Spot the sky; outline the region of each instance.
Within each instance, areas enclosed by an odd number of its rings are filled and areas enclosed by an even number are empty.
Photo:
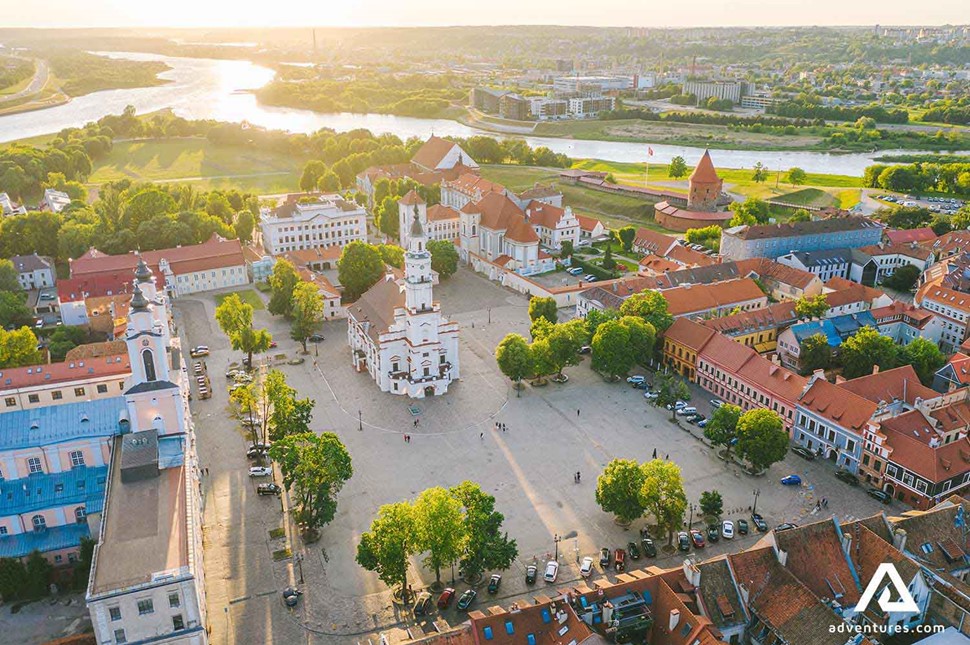
[[[0,27],[160,27],[403,26],[490,25],[534,24],[658,27],[790,25],[916,25],[964,24],[970,20],[967,0],[938,0],[914,6],[910,0],[701,0],[491,0],[482,1],[428,0],[15,0],[0,0]]]

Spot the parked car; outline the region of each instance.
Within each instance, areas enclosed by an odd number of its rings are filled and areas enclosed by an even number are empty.
[[[759,532],[767,532],[768,528],[767,524],[764,519],[760,514],[754,513],[752,515],[752,521]]]
[[[698,427],[702,428],[706,428],[708,424],[708,420],[706,419],[702,419],[697,423]]]
[[[659,392],[653,391],[648,391],[644,393],[644,397],[649,400],[655,400],[659,398]]]
[[[247,458],[251,459],[264,458],[267,454],[266,450],[254,447],[250,447],[247,451]]]
[[[581,563],[580,571],[581,577],[588,577],[592,574],[594,563],[593,558],[589,557],[584,557]]]
[[[724,405],[724,402],[719,399],[713,399],[709,402],[712,409],[716,409]]]
[[[644,381],[640,381],[642,382],[633,383],[632,385],[633,389],[646,390],[650,387],[650,384]]]
[[[723,538],[728,539],[733,539],[735,532],[734,523],[730,520],[724,520],[721,525],[721,534]]]
[[[718,525],[709,525],[707,533],[708,540],[712,543],[718,542],[720,538],[720,531]]]
[[[447,609],[452,601],[455,595],[455,589],[449,587],[444,590],[439,597],[437,601],[437,607],[441,610]]]
[[[835,473],[835,477],[848,484],[852,486],[859,486],[860,483],[858,478],[852,473],[846,470],[840,470]]]
[[[780,480],[781,485],[792,486],[796,486],[801,485],[802,482],[800,476],[796,474],[791,474],[784,477]]]
[[[684,416],[692,415],[697,413],[697,409],[692,406],[684,406],[677,409],[677,415]]]
[[[657,557],[657,551],[653,541],[649,538],[645,537],[641,539],[641,545],[643,553],[645,557]]]
[[[256,442],[253,446],[254,448],[265,451],[268,451],[271,445],[271,444],[259,442]]]
[[[736,524],[737,532],[740,535],[747,535],[749,532],[749,526],[747,520],[743,519],[739,519]]]
[[[195,358],[207,356],[209,355],[209,347],[202,345],[195,347],[190,350],[190,357]]]
[[[874,488],[870,488],[866,490],[867,494],[877,500],[885,504],[889,504],[892,498],[889,494],[879,489]]]
[[[691,529],[690,534],[691,540],[695,548],[704,548],[706,545],[705,541],[704,536],[699,530],[695,529]]]
[[[588,274],[584,276],[583,277],[583,281],[590,282],[595,282],[597,279],[596,275]]]
[[[432,598],[430,593],[426,592],[420,592],[415,601],[413,612],[415,616],[425,616],[429,614],[432,606]]]
[[[526,568],[526,573],[525,580],[527,584],[535,584],[537,577],[537,565],[528,565]]]
[[[775,531],[778,532],[788,530],[793,528],[797,528],[798,524],[786,522],[781,524],[776,527]]]
[[[319,334],[314,334],[310,336],[309,335],[308,339],[310,342],[315,343],[323,342],[325,339],[323,335]]]
[[[641,375],[633,375],[635,376],[630,376],[626,379],[627,383],[631,384],[644,383],[646,379]]]
[[[277,341],[274,340],[269,342],[269,348],[276,348],[279,346],[278,345]]]
[[[627,551],[631,559],[636,560],[640,559],[641,554],[636,542],[630,541],[627,547]]]
[[[489,581],[487,589],[489,594],[496,594],[501,584],[502,576],[499,574],[492,574]]]
[[[472,589],[468,589],[462,594],[457,603],[457,609],[459,610],[466,611],[477,597],[477,592]]]
[[[690,550],[691,542],[689,537],[686,532],[680,531],[677,537],[678,545],[678,549],[685,552]]]
[[[582,355],[591,353],[591,346],[587,345],[583,345],[578,351],[578,353]]]
[[[611,561],[611,553],[609,548],[605,547],[601,549],[601,555],[599,563],[604,570],[610,567]]]
[[[249,476],[254,478],[259,477],[264,477],[271,476],[272,472],[271,468],[262,466],[257,466],[249,468]]]
[[[583,273],[581,272],[583,271],[582,267],[573,267],[569,269],[568,268],[567,273],[573,276],[578,276]]]
[[[791,448],[791,452],[807,460],[811,461],[815,459],[816,455],[814,452],[802,446],[795,445]]]
[[[614,557],[614,568],[617,572],[621,572],[625,570],[626,553],[624,549],[619,548],[615,550]]]
[[[257,485],[257,495],[269,495],[278,496],[282,493],[282,488],[278,484],[272,483],[265,483]]]
[[[556,560],[551,560],[547,562],[544,574],[544,581],[550,583],[556,582],[558,575],[559,568],[559,564]]]

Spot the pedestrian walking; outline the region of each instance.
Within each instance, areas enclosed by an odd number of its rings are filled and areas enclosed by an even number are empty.
[[[821,500],[818,500],[816,503],[816,511],[819,511],[821,508]]]
[[[484,439],[484,432],[481,432],[480,435],[480,439]]]
[[[653,459],[656,459],[657,457],[657,450],[658,449],[654,448],[652,456]]]
[[[668,452],[665,456],[665,461],[669,461],[669,454]]]
[[[503,433],[506,432],[507,428],[507,425],[504,423],[501,424],[502,431]]]
[[[580,409],[577,409],[577,417],[581,416],[580,415]]]
[[[827,508],[827,498],[823,498],[822,501],[822,506],[825,508]]]
[[[577,471],[576,475],[577,483],[581,483],[581,472]]]

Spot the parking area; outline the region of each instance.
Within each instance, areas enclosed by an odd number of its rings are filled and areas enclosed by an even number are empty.
[[[601,548],[618,549],[638,540],[645,520],[624,528],[597,507],[594,497],[596,477],[613,457],[648,460],[655,453],[680,465],[689,499],[696,504],[702,491],[717,490],[724,496],[724,519],[747,518],[754,503],[772,527],[783,522],[804,522],[833,514],[846,519],[865,516],[885,507],[833,477],[829,465],[790,457],[757,479],[718,459],[695,426],[670,422],[668,412],[651,406],[640,391],[625,383],[608,383],[589,369],[589,361],[568,370],[569,383],[527,388],[517,397],[495,366],[494,347],[510,331],[528,336],[528,300],[463,269],[434,290],[445,314],[461,325],[461,378],[444,397],[413,402],[378,392],[368,375],[352,371],[344,321],[325,322],[323,342],[313,346],[304,364],[280,366],[299,393],[316,399],[313,429],[335,431],[347,446],[356,472],[339,496],[337,516],[314,546],[291,543],[300,563],[292,558],[272,559],[285,543],[268,532],[285,524],[275,497],[258,498],[246,472],[249,465],[241,425],[229,416],[227,388],[219,383],[222,369],[242,356],[231,351],[212,318],[214,298],[181,299],[175,307],[188,344],[209,344],[213,399],[193,402],[201,464],[210,469],[206,485],[206,563],[213,642],[224,642],[228,633],[249,642],[306,640],[317,642],[356,642],[383,631],[393,641],[407,633],[465,620],[455,606],[416,621],[409,612],[393,604],[386,586],[354,563],[356,544],[382,504],[410,499],[430,486],[451,486],[471,478],[496,498],[496,508],[506,515],[505,527],[518,544],[519,557],[494,595],[488,595],[484,580],[472,608],[529,599],[549,584],[540,580],[526,584],[527,566],[559,558],[558,587],[579,578],[582,558],[596,557],[595,577],[616,575],[597,566]],[[277,353],[295,357],[298,346],[289,337],[285,322],[257,310],[255,323],[268,326],[280,343]],[[702,558],[750,546],[758,538],[754,531],[695,551]],[[283,608],[278,592],[287,584],[296,583],[302,571],[305,593],[296,611]],[[658,557],[629,561],[628,567],[679,565],[684,554],[665,551],[657,538]],[[409,576],[415,591],[427,587],[435,577],[415,559]],[[778,479],[793,472],[801,475],[803,486],[783,487]],[[706,399],[698,392],[696,407],[707,415]],[[830,500],[825,512],[815,510],[820,496]],[[454,586],[459,595],[469,587],[460,582]],[[494,428],[499,421],[507,426],[505,433]],[[449,569],[442,576],[446,584],[452,579]]]
[[[965,201],[957,198],[947,197],[925,197],[917,195],[905,195],[877,194],[874,198],[888,204],[909,207],[917,207],[926,208],[932,212],[951,215],[956,213],[965,203]]]

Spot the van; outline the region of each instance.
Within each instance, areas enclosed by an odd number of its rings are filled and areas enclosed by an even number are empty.
[[[676,413],[681,416],[686,416],[698,413],[696,407],[692,406],[687,406],[680,408]]]

